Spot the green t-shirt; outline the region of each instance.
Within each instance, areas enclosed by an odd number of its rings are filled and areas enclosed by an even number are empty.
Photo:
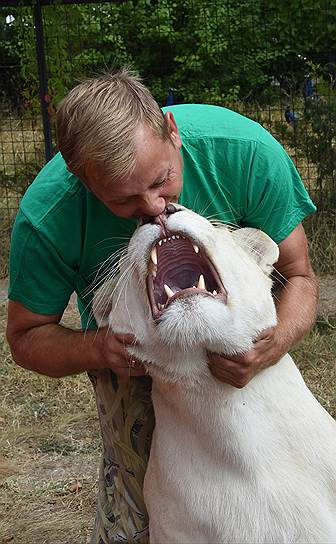
[[[279,244],[309,214],[315,209],[292,162],[280,144],[259,124],[225,108],[207,105],[178,105],[162,109],[173,112],[182,139],[183,173],[183,188],[180,198],[182,204],[207,217],[236,225],[257,227],[264,230]],[[103,275],[135,229],[136,221],[116,217],[72,174],[68,172],[62,156],[59,152],[41,171],[23,197],[13,230],[10,257],[10,277],[9,298],[20,302],[31,311],[43,314],[57,314],[64,310],[73,291],[77,292],[83,322],[86,326],[91,297],[85,293],[97,276]]]

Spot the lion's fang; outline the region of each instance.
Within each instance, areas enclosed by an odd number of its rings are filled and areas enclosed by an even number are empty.
[[[200,289],[206,290],[204,289],[206,289],[205,284],[204,276],[201,274],[199,277],[197,288]]]
[[[193,244],[194,251],[198,254],[199,252],[199,247],[195,244]]]
[[[217,295],[218,294],[216,290],[213,290],[213,295]]]
[[[168,299],[172,297],[174,294],[174,293],[168,285],[164,284],[164,289],[166,294],[168,298]]]

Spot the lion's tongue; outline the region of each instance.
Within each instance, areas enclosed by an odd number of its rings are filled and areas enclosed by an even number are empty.
[[[202,273],[201,265],[199,257],[196,253],[190,241],[183,239],[168,241],[159,247],[157,245],[157,256],[158,260],[157,273],[154,284],[154,295],[156,303],[164,304],[170,296],[178,291],[186,289],[194,286],[198,286],[199,278]],[[168,286],[171,291],[170,293],[165,286]]]

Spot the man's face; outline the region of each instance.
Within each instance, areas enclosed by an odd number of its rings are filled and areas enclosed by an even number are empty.
[[[180,152],[181,142],[174,120],[169,124],[172,141],[162,141],[158,136],[154,136],[148,129],[142,127],[138,129],[135,139],[136,151],[136,166],[134,172],[126,179],[112,183],[109,185],[100,177],[98,172],[88,172],[89,181],[85,183],[91,191],[116,215],[125,218],[146,216],[156,216],[162,213],[168,203],[177,201],[182,188],[182,176],[183,164]]]

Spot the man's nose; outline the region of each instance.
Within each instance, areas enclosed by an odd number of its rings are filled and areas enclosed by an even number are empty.
[[[139,216],[147,216],[154,217],[159,215],[164,212],[165,206],[166,208],[167,203],[164,197],[160,196],[152,197],[154,196],[150,195],[143,199],[139,207]]]

